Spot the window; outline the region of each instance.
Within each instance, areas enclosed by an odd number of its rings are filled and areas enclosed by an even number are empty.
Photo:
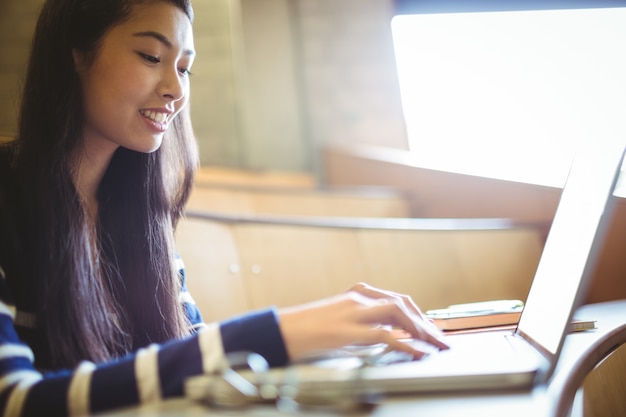
[[[626,8],[598,8],[592,9],[520,10],[484,11],[444,13],[433,12],[396,16],[391,23],[403,106],[410,146],[420,165],[436,169],[551,186],[563,186],[577,144],[581,141],[622,140],[626,137],[626,14]]]

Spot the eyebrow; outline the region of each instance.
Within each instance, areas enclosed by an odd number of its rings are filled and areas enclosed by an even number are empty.
[[[152,31],[146,31],[142,32],[138,32],[133,34],[134,37],[152,37],[160,42],[168,48],[172,48],[172,42],[164,35],[158,32]],[[190,56],[195,56],[195,51],[191,49],[184,50],[184,54]]]

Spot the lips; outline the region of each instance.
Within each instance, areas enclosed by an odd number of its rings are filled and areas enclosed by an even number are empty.
[[[167,111],[149,110],[140,110],[140,113],[143,117],[150,129],[157,133],[162,133],[166,131],[168,127],[169,120],[172,113]]]

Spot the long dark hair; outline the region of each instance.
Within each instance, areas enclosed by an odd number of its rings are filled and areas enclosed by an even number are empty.
[[[49,349],[49,361],[37,365],[54,368],[72,366],[83,360],[103,361],[117,357],[146,344],[183,336],[189,332],[183,309],[178,300],[180,280],[174,265],[173,229],[181,215],[190,189],[197,160],[197,152],[187,107],[175,119],[159,149],[151,153],[140,153],[121,148],[116,151],[98,189],[99,212],[95,245],[91,240],[85,209],[72,182],[73,158],[80,153],[84,120],[81,88],[71,52],[75,49],[94,60],[102,38],[110,28],[127,20],[136,5],[158,1],[172,3],[193,20],[190,0],[47,0],[43,7],[37,25],[24,87],[17,135],[14,165],[20,181],[20,228],[23,258],[20,264],[20,287],[36,293],[36,312],[37,326]]]

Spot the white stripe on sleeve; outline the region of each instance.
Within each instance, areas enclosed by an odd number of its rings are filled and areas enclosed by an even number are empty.
[[[198,340],[200,349],[202,356],[203,373],[211,373],[223,369],[226,365],[226,361],[223,349],[223,346],[218,323],[211,323],[202,328],[198,332]]]
[[[148,403],[162,400],[162,395],[160,385],[158,361],[158,353],[159,349],[158,345],[154,344],[139,350],[137,353],[135,361],[135,367],[136,381],[140,403]]]
[[[180,292],[179,297],[179,302],[182,303],[186,303],[192,305],[196,305],[195,301],[192,296],[189,292],[185,291],[186,292]]]
[[[32,386],[43,378],[40,373],[30,371],[22,375],[21,382],[15,387],[8,400],[5,408],[4,417],[16,417],[20,416],[27,396]]]
[[[14,306],[10,306],[5,303],[1,301],[0,302],[0,314],[3,314],[8,316],[12,319],[14,319],[16,314],[16,307]]]
[[[25,370],[20,370],[14,371],[4,375],[0,380],[0,393],[4,392],[6,389],[23,380],[37,380],[41,379],[41,374],[33,370],[27,369]]]
[[[0,346],[0,360],[19,357],[28,359],[32,363],[34,360],[34,355],[32,351],[29,346],[18,344],[4,344]]]
[[[78,366],[71,380],[68,392],[68,410],[69,416],[84,416],[90,414],[90,401],[91,381],[93,372],[96,368],[95,364],[87,361],[83,361]]]
[[[175,259],[175,267],[177,271],[183,270],[185,267],[184,263],[182,259],[182,258],[179,257]]]

